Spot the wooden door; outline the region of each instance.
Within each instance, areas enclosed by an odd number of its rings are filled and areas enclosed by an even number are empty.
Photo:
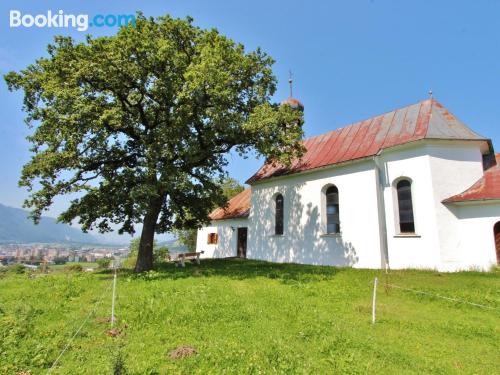
[[[246,258],[247,240],[247,228],[245,227],[240,227],[242,228],[238,228],[237,237],[237,256],[242,258]]]
[[[500,222],[497,222],[494,227],[494,233],[495,239],[496,251],[497,263],[500,264]]]

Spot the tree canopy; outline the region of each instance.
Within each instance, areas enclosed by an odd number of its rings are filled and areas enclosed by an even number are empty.
[[[4,76],[10,90],[23,90],[26,121],[32,130],[28,138],[31,143],[32,159],[23,167],[20,185],[27,188],[30,194],[24,205],[32,208],[32,217],[36,222],[58,195],[78,193],[58,219],[63,222],[78,220],[84,231],[96,228],[103,233],[117,226],[120,233],[134,233],[134,224],[143,223],[136,272],[151,269],[154,234],[204,224],[212,207],[226,204],[227,200],[218,182],[224,179],[228,153],[232,150],[244,155],[252,150],[270,160],[285,164],[302,154],[302,113],[291,108],[270,103],[277,84],[271,69],[274,60],[259,49],[247,52],[243,46],[222,35],[215,29],[207,30],[194,26],[192,18],[174,19],[168,16],[148,19],[139,13],[135,23],[121,28],[116,35],[96,38],[88,36],[84,42],[77,42],[69,37],[58,36],[47,48],[48,56],[40,58],[20,72],[11,72]]]
[[[197,232],[197,227],[191,228],[186,228],[175,230],[174,233],[176,236],[179,243],[185,246],[188,251],[193,252],[196,250]],[[244,190],[244,186],[240,184],[237,180],[231,177],[226,177],[220,184],[223,194],[227,200],[229,200]],[[218,207],[216,206],[211,208],[214,209]]]

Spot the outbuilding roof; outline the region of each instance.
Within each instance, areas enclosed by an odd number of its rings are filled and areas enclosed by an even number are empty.
[[[250,184],[269,178],[301,172],[308,170],[368,157],[376,155],[380,150],[424,139],[465,140],[475,140],[486,141],[491,145],[491,141],[474,132],[459,120],[435,99],[428,99],[399,109],[331,131],[325,134],[309,138],[303,141],[306,151],[301,159],[296,159],[289,168],[278,164],[269,163],[265,164],[246,182]]]
[[[455,203],[477,201],[500,200],[500,153],[496,153],[496,164],[485,171],[483,176],[469,188],[463,192],[443,200],[443,203]]]
[[[243,218],[248,217],[250,208],[251,188],[246,189],[229,200],[228,205],[224,208],[218,208],[213,211],[209,216],[210,220],[221,220],[239,218]]]

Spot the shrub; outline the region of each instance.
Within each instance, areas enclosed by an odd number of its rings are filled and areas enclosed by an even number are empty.
[[[27,270],[25,266],[19,263],[17,263],[8,267],[9,271],[16,274],[22,274],[26,273]]]
[[[64,264],[68,261],[68,257],[55,257],[53,260],[56,265]]]
[[[98,268],[103,269],[107,269],[109,266],[111,262],[111,258],[105,257],[103,258],[97,259],[96,261],[98,265]]]
[[[128,256],[121,265],[125,268],[134,268],[136,264],[138,252],[139,250],[140,238],[133,238],[130,244],[130,251]],[[168,254],[169,254],[169,250],[167,246],[159,246],[156,241],[154,241],[153,248],[153,260],[156,265],[160,263],[165,261]]]
[[[71,265],[66,265],[65,268],[66,270],[74,272],[81,272],[83,271],[83,267],[79,264],[69,264]]]
[[[153,254],[154,258],[154,262],[157,263],[163,262],[165,261],[168,254],[169,254],[169,250],[168,247],[164,246],[157,246],[159,247],[155,247],[153,251],[155,252]]]

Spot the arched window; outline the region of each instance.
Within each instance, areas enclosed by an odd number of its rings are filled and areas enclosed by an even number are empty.
[[[325,193],[326,201],[326,220],[327,234],[333,234],[340,233],[339,207],[339,195],[338,190],[336,186],[329,186]]]
[[[275,234],[278,235],[282,235],[284,227],[283,223],[284,219],[284,200],[282,195],[278,194],[275,199]]]
[[[399,225],[400,233],[414,233],[415,231],[413,208],[412,200],[411,183],[409,180],[403,179],[398,182],[396,186],[398,203],[399,217]]]

